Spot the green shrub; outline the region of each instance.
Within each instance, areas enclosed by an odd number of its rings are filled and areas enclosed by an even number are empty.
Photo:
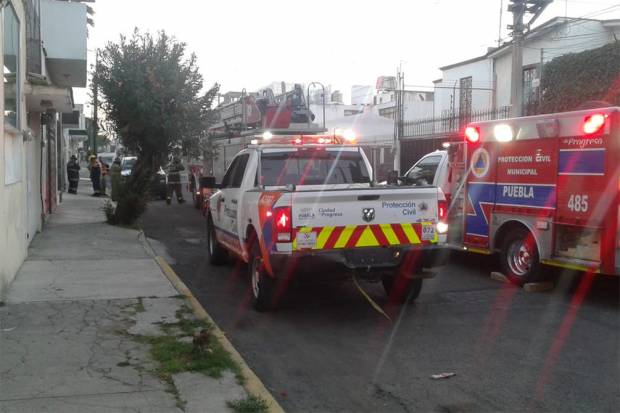
[[[575,110],[584,102],[596,100],[608,102],[615,105],[620,105],[620,41],[612,43],[599,48],[557,57],[544,65],[541,85],[542,91],[541,113],[551,113]]]

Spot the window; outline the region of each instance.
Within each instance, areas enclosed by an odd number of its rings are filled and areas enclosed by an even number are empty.
[[[224,188],[230,187],[232,180],[233,173],[237,163],[238,163],[238,158],[235,158],[227,169],[221,184],[221,187]]]
[[[249,158],[249,154],[244,154],[238,156],[233,160],[224,177],[222,181],[222,188],[239,188],[241,185],[247,163]]]
[[[431,156],[422,159],[408,172],[406,176],[408,183],[420,185],[432,185],[434,180],[437,169],[441,160],[441,155]]]
[[[245,171],[249,158],[249,154],[244,154],[237,157],[238,161],[236,165],[231,184],[231,188],[240,188],[241,186]]]
[[[459,106],[460,116],[465,122],[469,122],[469,119],[471,115],[472,107],[472,77],[460,78],[460,91]]]
[[[3,51],[4,59],[3,70],[4,92],[4,111],[5,125],[9,125],[17,129],[19,124],[20,107],[19,96],[19,83],[20,33],[20,25],[16,13],[10,4],[2,9],[3,27]]]
[[[356,152],[343,152],[320,150],[299,150],[294,152],[283,152],[263,153],[261,161],[263,184],[267,186],[302,185],[370,183],[370,179],[368,171],[360,154]]]
[[[531,66],[523,69],[523,115],[525,116],[537,114],[539,99],[539,70],[538,66]]]

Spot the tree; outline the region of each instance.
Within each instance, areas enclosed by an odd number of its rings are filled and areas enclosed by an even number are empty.
[[[117,206],[111,221],[123,224],[132,224],[145,210],[152,175],[167,158],[169,154],[183,147],[190,147],[200,140],[211,112],[211,104],[217,92],[217,85],[202,94],[203,80],[198,68],[195,55],[186,56],[186,45],[169,36],[163,31],[154,36],[149,33],[142,33],[136,29],[130,39],[122,35],[118,43],[109,42],[99,53],[99,60],[93,74],[93,80],[101,94],[101,106],[106,118],[127,150],[138,157],[131,175],[123,185]]]
[[[581,105],[588,101],[604,101],[620,106],[620,42],[614,42],[599,48],[585,51],[580,53],[573,53],[558,57],[544,65],[541,85],[542,95],[540,113],[551,113],[575,110]]]

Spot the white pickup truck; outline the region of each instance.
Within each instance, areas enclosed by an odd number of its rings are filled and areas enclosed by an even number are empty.
[[[311,269],[316,275],[334,267],[353,272],[365,279],[382,280],[387,294],[394,300],[415,299],[420,292],[424,275],[421,270],[446,243],[447,225],[445,221],[447,206],[443,192],[435,186],[416,187],[374,186],[370,164],[362,149],[356,146],[307,144],[252,145],[238,153],[232,161],[221,183],[214,186],[219,189],[209,200],[205,214],[207,219],[207,254],[211,264],[223,264],[230,253],[248,264],[254,307],[260,311],[275,307],[277,296],[282,288],[277,288],[281,280],[290,281],[300,269]]]

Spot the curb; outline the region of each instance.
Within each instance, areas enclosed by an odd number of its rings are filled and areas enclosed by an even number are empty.
[[[195,314],[199,319],[207,321],[214,326],[213,334],[220,343],[224,349],[230,353],[232,359],[239,364],[242,374],[246,379],[243,386],[249,394],[256,396],[265,400],[268,406],[268,411],[272,413],[285,413],[282,408],[255,373],[251,369],[242,357],[208,313],[185,284],[181,280],[162,256],[154,256],[155,260],[175,289],[187,299]]]

